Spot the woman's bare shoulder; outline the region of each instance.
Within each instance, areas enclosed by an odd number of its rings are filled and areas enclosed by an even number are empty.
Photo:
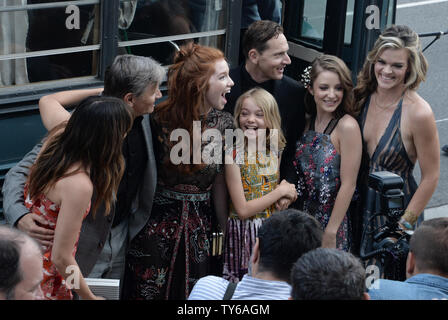
[[[359,125],[356,119],[352,116],[348,114],[346,114],[339,120],[338,125],[338,129],[343,132],[351,133],[355,132],[359,132]]]
[[[60,179],[56,184],[55,187],[59,192],[67,194],[72,197],[81,198],[91,198],[93,191],[93,184],[90,177],[86,171],[80,171],[73,174]]]
[[[407,108],[407,113],[413,121],[421,121],[427,119],[433,119],[434,115],[431,107],[427,101],[421,97],[416,91],[411,91],[407,93],[403,102],[403,108]]]

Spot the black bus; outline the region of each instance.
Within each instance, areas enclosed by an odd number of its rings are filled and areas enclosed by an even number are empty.
[[[224,51],[231,67],[238,65],[241,35],[247,23],[249,11],[252,19],[266,19],[262,14],[253,14],[264,10],[257,8],[257,1],[243,0],[82,0],[68,1],[46,0],[13,0],[0,5],[0,88],[0,188],[7,171],[19,161],[46,133],[40,119],[37,102],[44,95],[59,91],[102,86],[106,66],[110,65],[116,55],[126,53],[151,56],[167,66],[171,63],[174,53],[184,42],[192,39],[200,44],[217,47]],[[361,67],[366,54],[381,31],[395,20],[396,0],[266,0],[267,5],[274,5],[280,14],[276,17],[282,24],[289,42],[292,65],[287,68],[286,74],[297,79],[301,71],[319,54],[323,52],[337,55],[343,59],[353,71],[353,79]]]

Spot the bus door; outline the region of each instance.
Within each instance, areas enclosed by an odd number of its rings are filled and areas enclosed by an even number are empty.
[[[344,60],[352,71],[354,81],[357,73],[361,68],[368,52],[383,29],[395,22],[396,0],[373,1],[369,0],[339,0],[335,1],[319,0],[285,0],[283,14],[283,28],[289,44],[289,54],[293,63],[286,69],[286,74],[297,80],[303,69],[311,63],[316,56],[323,53],[336,55]]]

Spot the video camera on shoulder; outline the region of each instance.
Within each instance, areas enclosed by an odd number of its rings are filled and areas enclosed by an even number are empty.
[[[374,172],[369,175],[368,182],[369,187],[377,192],[375,207],[375,212],[380,212],[388,218],[392,222],[398,222],[404,211],[404,194],[402,190],[404,183],[401,177],[393,173],[386,171],[381,171],[379,172]]]

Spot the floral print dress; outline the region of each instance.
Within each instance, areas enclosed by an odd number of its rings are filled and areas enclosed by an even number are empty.
[[[305,132],[296,145],[295,157],[293,163],[296,169],[298,177],[297,185],[298,199],[298,208],[314,216],[321,224],[323,229],[325,229],[329,221],[340,186],[340,166],[341,158],[331,141],[331,133],[337,124],[338,119],[332,119],[323,133],[314,131],[314,117],[311,121],[311,126],[309,130]],[[338,230],[336,238],[336,248],[349,252],[351,241],[349,220],[346,214]]]
[[[70,289],[66,286],[65,281],[52,262],[52,246],[48,246],[43,253],[43,273],[44,271],[43,279],[41,283],[41,288],[45,299],[50,300],[73,300],[73,295]],[[38,197],[33,201],[30,198],[28,194],[28,185],[26,185],[24,193],[25,201],[25,206],[34,214],[40,215],[48,221],[48,228],[54,231],[56,227],[60,207],[50,200],[43,194]],[[77,248],[77,242],[72,250],[72,255],[75,256]],[[89,207],[84,215],[84,219],[90,211],[90,205]]]

